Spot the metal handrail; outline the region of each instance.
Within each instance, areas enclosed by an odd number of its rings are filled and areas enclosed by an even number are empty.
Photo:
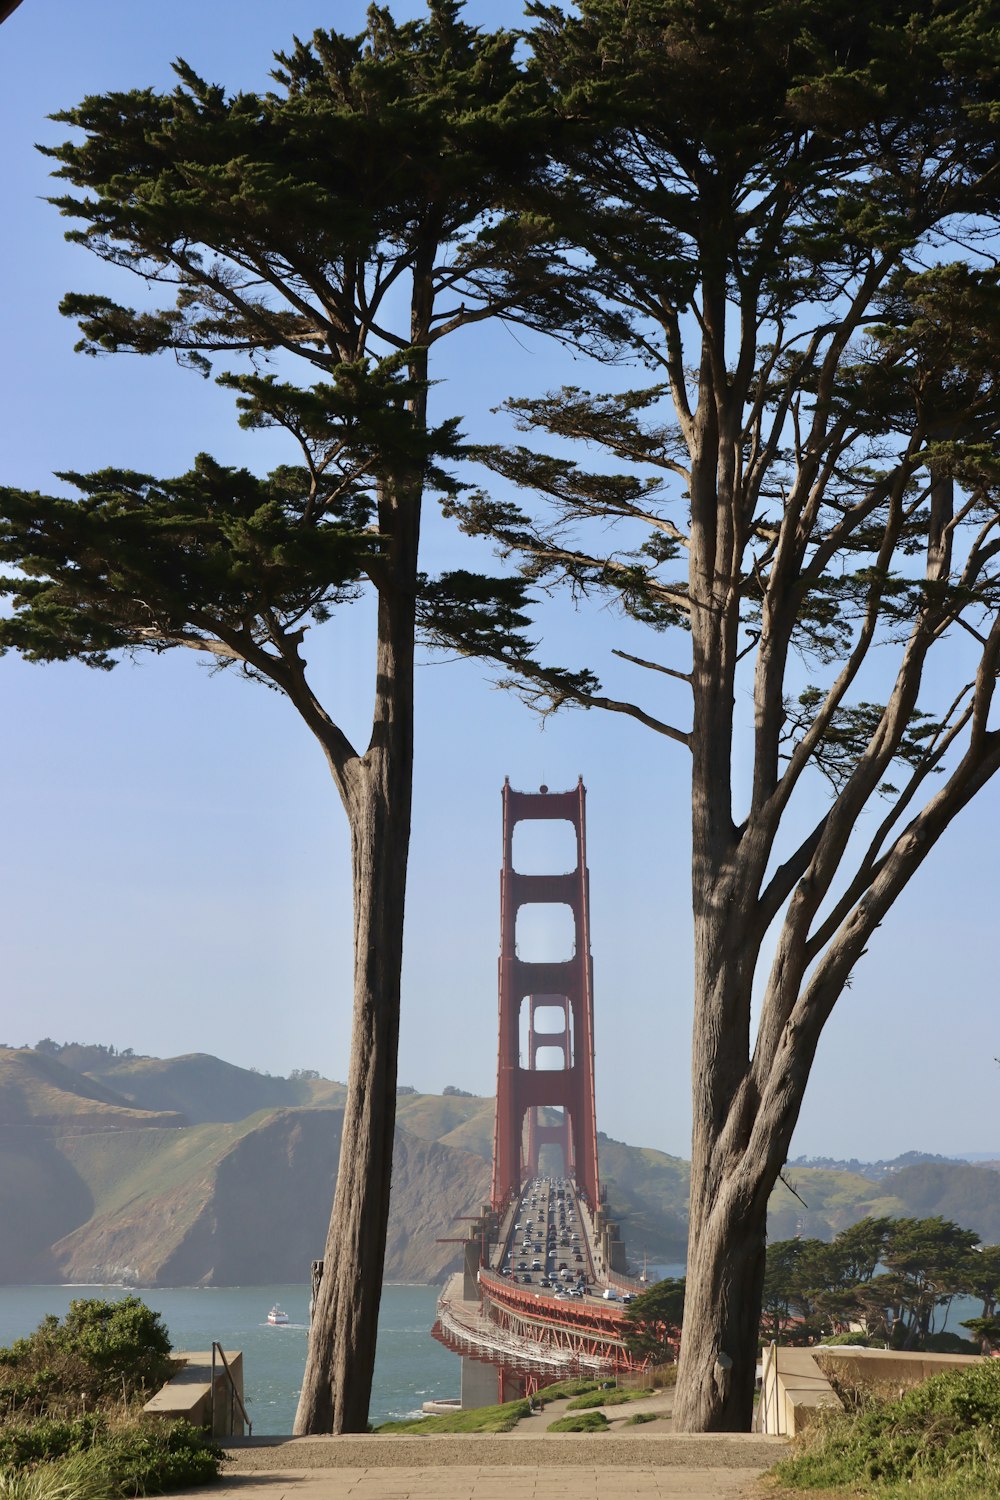
[[[230,1389],[230,1431],[228,1435],[232,1435],[233,1401],[237,1404],[246,1427],[248,1436],[252,1436],[252,1424],[236,1385],[224,1351],[218,1342],[213,1341],[212,1347],[211,1419],[213,1436],[215,1432],[216,1376],[216,1353],[221,1360]]]

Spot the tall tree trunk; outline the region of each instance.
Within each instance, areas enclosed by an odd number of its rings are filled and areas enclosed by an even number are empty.
[[[674,1409],[675,1426],[681,1431],[748,1431],[751,1424],[760,1313],[765,1267],[767,1201],[771,1184],[770,1161],[754,1159],[749,1140],[755,1105],[748,1092],[747,1036],[749,1009],[738,892],[717,865],[696,910],[695,1014],[692,1058],[693,1121],[687,1276],[680,1359]],[[773,1175],[784,1160],[778,1156]]]
[[[679,1377],[675,1398],[674,1423],[678,1431],[749,1431],[752,1421],[761,1295],[765,1266],[766,1236],[766,1203],[763,1213],[744,1214],[736,1194],[724,1191],[721,1200],[690,1224],[686,1288]]]
[[[395,1115],[404,906],[412,795],[414,590],[392,588],[380,594],[377,702],[372,740],[365,757],[353,766],[347,802],[351,826],[354,915],[354,1001],[350,1067],[337,1183],[324,1256],[324,1270],[313,1312],[305,1374],[295,1421],[295,1434],[364,1432],[367,1427],[387,1229]]]
[[[371,741],[363,759],[335,772],[351,825],[354,916],[354,1006],[350,1065],[338,1177],[324,1257],[324,1273],[314,1308],[306,1366],[294,1427],[295,1434],[363,1432],[367,1429],[389,1210],[396,1096],[404,906],[412,801],[416,607],[423,468],[382,480],[378,489],[379,531],[387,541],[383,565],[378,572],[378,634],[375,701]],[[438,236],[429,229],[420,246],[412,274],[410,377],[416,390],[406,403],[414,431],[424,435],[427,427],[427,342],[433,308],[433,268]]]

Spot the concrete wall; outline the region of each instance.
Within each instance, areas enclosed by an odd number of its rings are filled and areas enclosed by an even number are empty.
[[[172,1357],[180,1366],[175,1376],[145,1404],[144,1411],[149,1415],[169,1420],[182,1419],[219,1437],[240,1436],[244,1434],[244,1424],[239,1405],[232,1397],[232,1389],[221,1360],[216,1356],[214,1418],[213,1408],[212,1351],[176,1352]],[[242,1351],[224,1351],[240,1401],[244,1400]]]
[[[845,1377],[859,1383],[898,1388],[900,1392],[944,1370],[981,1362],[981,1356],[916,1353],[842,1346],[789,1347],[771,1344],[764,1351],[758,1425],[760,1430],[771,1435],[793,1436],[804,1428],[820,1409],[842,1409],[842,1404],[819,1362],[835,1361]]]

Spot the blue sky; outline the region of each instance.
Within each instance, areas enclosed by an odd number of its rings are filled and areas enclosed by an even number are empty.
[[[78,666],[29,667],[11,655],[0,661],[0,780],[5,856],[0,865],[4,998],[0,1040],[99,1040],[162,1056],[199,1049],[276,1074],[301,1066],[344,1077],[349,1033],[351,920],[346,824],[318,749],[284,700],[180,653],[99,674]],[[492,1093],[495,1072],[500,792],[505,774],[520,789],[571,787],[581,773],[588,788],[599,1125],[612,1136],[682,1155],[688,1154],[690,1010],[689,799],[684,751],[615,716],[574,712],[541,724],[473,664],[432,661],[419,668],[415,811],[407,924],[400,1081],[432,1091],[449,1084]],[[271,51],[320,26],[360,29],[364,7],[352,0],[138,6],[131,0],[26,0],[0,31],[0,105],[7,218],[0,244],[4,483],[46,489],[53,471],[121,464],[166,474],[184,471],[198,450],[263,470],[275,459],[271,441],[237,431],[230,396],[167,360],[93,360],[72,354],[75,330],[55,309],[64,291],[101,289],[103,268],[62,239],[63,223],[45,200],[48,164],[32,147],[64,136],[45,116],[97,90],[171,84],[170,59],[183,54],[201,73],[235,88],[265,85]],[[995,934],[1000,788],[991,788],[951,831],[879,934],[827,1029],[792,1152],[879,1157],[905,1150],[1000,1150]],[[455,340],[436,369],[438,413],[462,412],[466,431],[484,438],[498,431],[489,410],[509,394],[537,394],[561,382],[600,385],[637,377],[591,370],[534,336],[492,328]],[[323,692],[360,734],[369,710],[370,620],[361,607],[309,654]],[[651,648],[607,612],[577,615],[564,603],[541,615],[538,629],[548,656],[607,670],[610,647]],[[428,568],[469,565],[471,546],[433,516],[425,536]],[[466,13],[483,24],[517,23],[520,5],[472,0]],[[681,702],[667,683],[663,706]]]

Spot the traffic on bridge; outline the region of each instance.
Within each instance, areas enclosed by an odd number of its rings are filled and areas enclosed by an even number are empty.
[[[593,975],[589,936],[589,872],[586,865],[585,790],[581,779],[571,792],[522,793],[504,784],[499,983],[499,1046],[491,1201],[475,1219],[466,1242],[464,1270],[449,1281],[440,1299],[434,1335],[463,1356],[463,1406],[497,1400],[482,1377],[472,1380],[467,1400],[467,1375],[474,1360],[496,1367],[501,1398],[532,1386],[541,1371],[553,1379],[576,1370],[612,1372],[636,1368],[628,1343],[626,1304],[642,1286],[626,1277],[624,1247],[604,1204],[599,1183],[594,1078]],[[572,825],[576,852],[574,869],[550,874],[528,873],[514,867],[514,830],[521,821],[558,820]],[[518,913],[530,905],[566,905],[573,915],[573,954],[561,963],[523,958],[517,944]],[[538,1067],[538,1053],[561,1054],[561,1067]],[[561,1159],[561,1175],[545,1174],[540,1163]]]

